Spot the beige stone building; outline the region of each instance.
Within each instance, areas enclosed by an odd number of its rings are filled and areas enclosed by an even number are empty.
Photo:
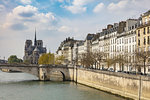
[[[65,64],[71,64],[73,59],[73,48],[72,50],[74,43],[77,41],[72,38],[68,37],[67,39],[66,37],[66,41],[65,39],[62,43],[61,41],[60,47],[59,45],[57,52],[56,50],[56,55],[59,56],[64,56],[65,58]]]
[[[147,12],[141,15],[140,24],[136,31],[137,41],[137,47],[140,52],[140,50],[149,51],[150,49],[150,11]]]
[[[143,52],[143,54],[147,52],[148,51],[150,51],[150,11],[145,12],[147,13],[142,14],[140,18],[138,19],[140,19],[139,24],[139,26],[136,31],[136,40],[137,52]],[[146,73],[150,73],[150,62],[148,57],[146,60]],[[138,64],[144,66],[142,62],[141,62]],[[141,71],[144,72],[144,68],[142,67]]]
[[[77,61],[80,66],[80,57],[83,53],[96,52],[96,51],[104,53],[105,56],[103,57],[104,61],[108,59],[109,60],[115,59],[116,60],[121,59],[125,60],[122,62],[125,64],[120,65],[120,62],[118,61],[115,62],[115,64],[110,66],[108,66],[113,68],[114,65],[117,67],[114,69],[124,71],[128,71],[132,72],[133,71],[137,71],[136,64],[135,54],[137,50],[140,51],[149,51],[150,49],[150,11],[147,12],[141,15],[142,16],[138,19],[127,19],[126,21],[122,21],[117,23],[115,23],[112,25],[110,24],[104,29],[101,30],[103,31],[95,34],[88,34],[85,39],[85,40],[80,41],[76,40],[65,40],[65,41],[61,43],[61,45],[57,51],[58,55],[64,55],[66,58],[66,62],[71,63]],[[104,62],[100,64],[103,66],[101,67],[107,67],[105,62]],[[149,68],[146,70],[150,72],[150,68]]]

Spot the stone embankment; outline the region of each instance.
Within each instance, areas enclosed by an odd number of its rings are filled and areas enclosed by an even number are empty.
[[[125,97],[130,98],[137,100],[150,100],[150,77],[146,76],[137,75],[133,75],[122,73],[110,72],[97,70],[89,69],[80,68],[76,68],[75,70],[74,68],[74,73],[73,77],[75,82],[92,87],[98,89],[108,92]]]

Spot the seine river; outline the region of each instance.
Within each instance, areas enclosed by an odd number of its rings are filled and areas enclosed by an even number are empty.
[[[22,73],[5,73],[0,71],[0,100],[126,100],[124,99],[107,93],[91,88],[78,84],[76,85],[75,83],[71,82],[56,82],[46,81],[48,82],[37,81],[38,79],[34,76],[28,74]]]

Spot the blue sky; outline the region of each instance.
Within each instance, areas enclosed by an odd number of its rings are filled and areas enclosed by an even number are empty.
[[[0,60],[4,57],[7,58],[11,55],[14,54],[21,58],[23,57],[24,53],[24,48],[25,40],[28,39],[34,40],[34,36],[35,26],[37,30],[37,39],[42,39],[45,47],[47,47],[48,51],[55,52],[61,41],[62,41],[67,37],[73,37],[76,39],[84,40],[88,33],[95,33],[100,31],[105,28],[107,24],[112,24],[120,21],[124,21],[130,18],[137,18],[143,13],[149,10],[150,0],[1,0],[0,3]]]

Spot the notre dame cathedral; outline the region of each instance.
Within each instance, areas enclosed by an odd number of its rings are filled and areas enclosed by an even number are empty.
[[[36,40],[36,31],[35,29],[35,34],[34,45],[32,45],[32,40],[26,40],[25,44],[25,48],[24,57],[23,58],[24,62],[27,62],[31,64],[38,64],[38,60],[41,54],[46,53],[46,47],[43,47],[43,41],[41,40]]]

